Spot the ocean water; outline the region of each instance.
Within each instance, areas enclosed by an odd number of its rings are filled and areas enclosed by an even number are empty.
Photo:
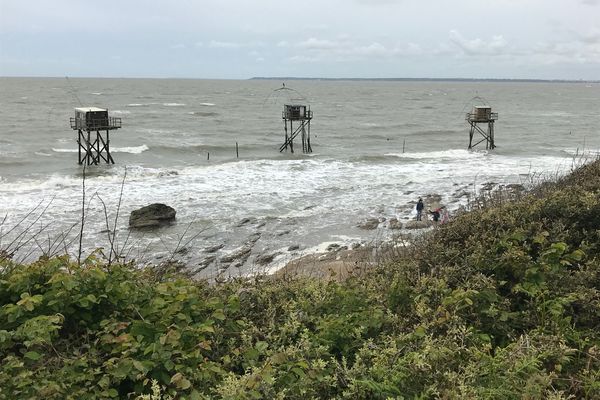
[[[87,212],[83,246],[87,254],[97,248],[109,248],[106,231],[116,223],[116,241],[130,257],[148,263],[175,257],[203,276],[233,276],[274,269],[293,258],[322,249],[331,243],[346,245],[384,240],[393,233],[386,225],[391,217],[405,222],[414,217],[414,203],[419,196],[439,195],[452,213],[488,184],[528,184],[533,180],[568,172],[575,164],[597,155],[600,148],[600,84],[594,83],[391,81],[289,81],[281,91],[282,82],[270,80],[233,80],[0,78],[0,222],[0,247],[15,240],[14,226],[28,227],[35,239],[21,245],[20,258],[30,258],[50,249],[76,253],[82,204],[82,167],[77,164],[77,134],[68,125],[76,106],[107,107],[111,116],[122,118],[122,128],[111,133],[111,148],[116,164],[86,167],[85,191]],[[284,136],[281,112],[284,103],[308,104],[315,115],[311,125],[313,154],[278,152]],[[463,118],[473,105],[489,104],[500,115],[495,127],[496,149],[487,152],[482,144],[468,151],[468,125]],[[177,223],[151,232],[130,231],[127,227],[130,211],[157,201],[177,209]],[[251,249],[249,257],[241,263],[221,261],[241,249]],[[384,220],[376,230],[362,230],[357,225],[372,217]],[[256,261],[264,255],[274,259],[263,266]],[[213,246],[222,247],[214,253],[205,251]]]

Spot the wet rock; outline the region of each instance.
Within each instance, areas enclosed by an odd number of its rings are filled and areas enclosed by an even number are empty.
[[[290,246],[289,246],[287,250],[289,251],[293,251],[301,249],[299,245],[292,245]]]
[[[358,228],[366,230],[373,230],[377,228],[380,222],[378,218],[371,218],[358,224]]]
[[[330,252],[333,251],[338,251],[340,249],[340,245],[336,243],[332,243],[334,244],[330,244],[326,249],[326,251]]]
[[[290,233],[290,230],[287,230],[279,232],[278,231],[277,236],[282,236],[286,235]]]
[[[225,248],[225,244],[220,244],[212,246],[211,246],[204,249],[204,252],[207,253],[214,253],[223,248],[224,246]]]
[[[170,170],[172,171],[163,171],[158,174],[159,177],[163,177],[176,176],[180,174],[176,171]]]
[[[235,261],[236,265],[240,263],[243,264],[248,258],[251,252],[252,248],[249,246],[242,246],[242,247],[225,256],[221,257],[220,261],[226,264],[231,263]]]
[[[199,264],[198,262],[198,267],[196,270],[196,272],[200,271],[206,268],[215,261],[216,257],[217,256],[211,255],[202,260]]]
[[[389,229],[395,229],[393,230],[402,229],[403,225],[402,223],[395,218],[391,218],[389,221],[389,226],[388,224]]]
[[[159,203],[155,203],[131,212],[129,219],[129,228],[153,228],[168,224],[175,220],[176,211],[172,207]]]
[[[280,253],[275,252],[277,253],[268,254],[264,254],[257,257],[255,261],[258,265],[264,266],[269,264],[273,261],[276,256],[280,254]]]
[[[253,218],[243,218],[243,219],[239,221],[236,225],[236,227],[241,227],[254,221],[256,220]]]
[[[261,233],[260,232],[256,232],[250,236],[249,237],[246,242],[246,245],[251,246],[252,246],[260,239],[261,235]]]
[[[263,227],[266,226],[266,222],[262,222],[260,223],[255,227],[258,229]]]
[[[362,245],[361,243],[355,242],[357,243],[353,243],[351,247],[353,249],[351,250],[355,250],[361,247]]]

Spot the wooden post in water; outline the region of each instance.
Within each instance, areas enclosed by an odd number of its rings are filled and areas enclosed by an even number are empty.
[[[239,158],[239,156],[238,143],[237,141],[235,145],[236,149],[236,158]]]
[[[406,139],[404,138],[403,143],[403,147],[402,152],[404,155],[405,151],[405,145]]]

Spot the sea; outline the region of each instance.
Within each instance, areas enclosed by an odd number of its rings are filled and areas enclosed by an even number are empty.
[[[385,241],[406,230],[390,228],[390,219],[406,223],[415,219],[415,204],[419,196],[448,207],[451,215],[490,188],[505,185],[528,185],[566,173],[582,163],[597,157],[600,150],[600,83],[590,82],[327,80],[246,80],[23,78],[0,78],[0,248],[17,250],[13,258],[28,261],[46,253],[79,256],[80,234],[82,255],[109,256],[111,247],[121,256],[144,265],[176,260],[200,277],[236,277],[258,272],[273,272],[293,259],[321,251],[333,245],[353,247]],[[69,125],[76,106],[108,108],[110,116],[121,118],[123,128],[111,132],[110,145],[115,164],[84,167],[78,165],[77,134]],[[307,105],[314,115],[310,126],[312,153],[304,154],[298,139],[294,151],[279,152],[285,136],[282,112],[285,104]],[[486,150],[485,141],[469,151],[469,127],[464,117],[474,106],[488,105],[499,115],[495,125],[495,150]],[[164,203],[177,211],[175,223],[153,230],[130,230],[127,225],[131,211],[153,203]],[[363,223],[375,220],[376,229],[364,229]]]

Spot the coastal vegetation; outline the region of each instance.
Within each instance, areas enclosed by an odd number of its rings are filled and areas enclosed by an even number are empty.
[[[67,256],[49,257],[22,265],[6,254],[0,254],[0,399],[104,399],[108,398],[265,399],[557,399],[600,398],[600,161],[579,167],[569,175],[538,185],[525,193],[492,193],[483,203],[396,252],[393,259],[374,267],[358,268],[346,279],[316,279],[304,276],[260,276],[217,283],[193,280],[174,266],[139,269],[132,264],[106,263],[99,251],[78,262]]]

